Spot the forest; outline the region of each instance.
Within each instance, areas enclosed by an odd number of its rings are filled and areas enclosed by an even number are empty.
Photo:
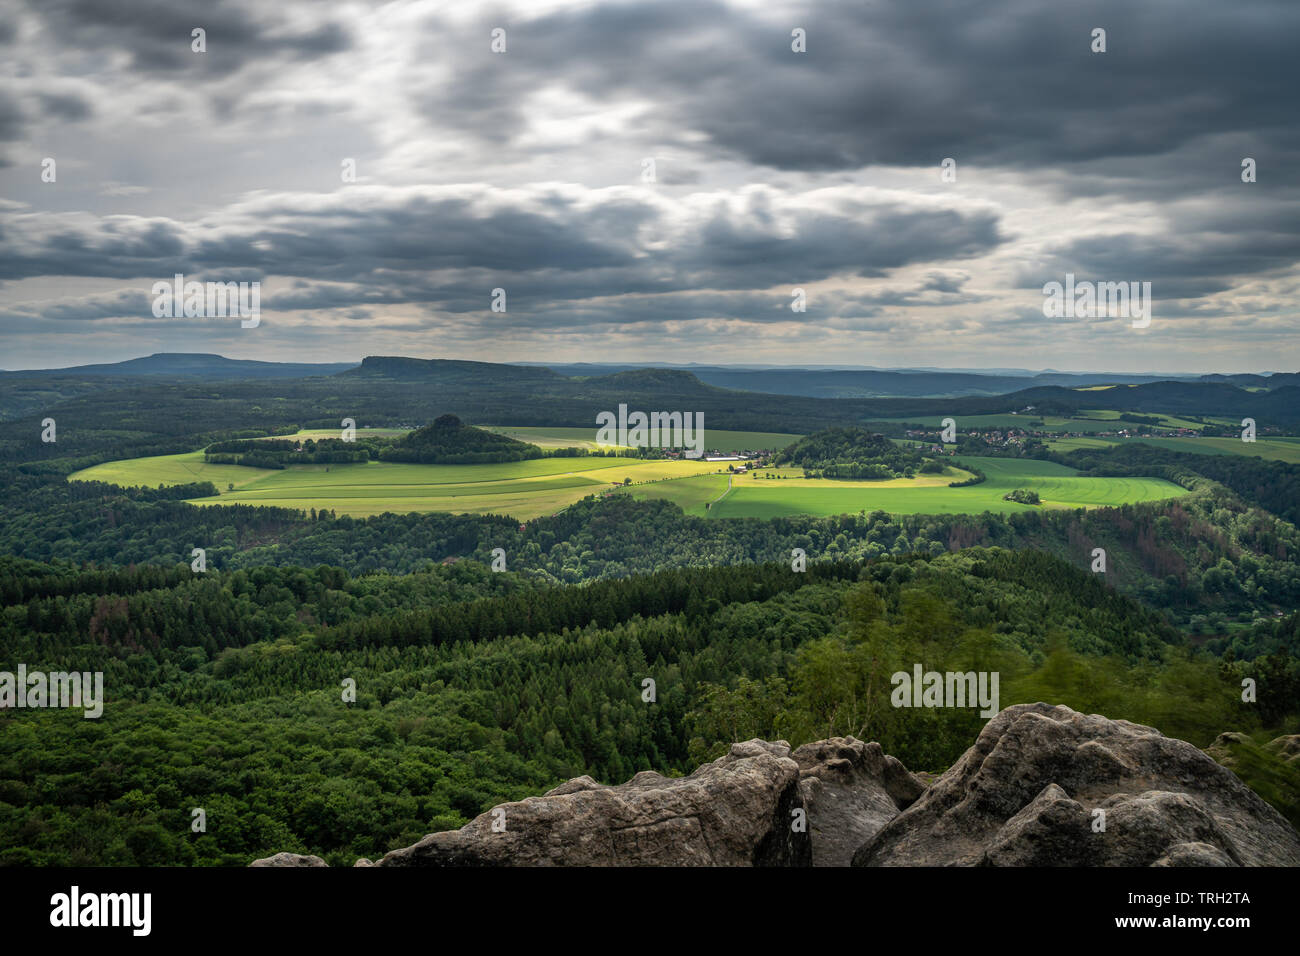
[[[780,452],[775,458],[776,464],[788,464],[803,467],[805,477],[857,480],[869,479],[911,478],[927,464],[915,449],[896,444],[884,436],[860,427],[827,429],[804,437]]]
[[[583,772],[618,781],[644,769],[684,773],[739,738],[764,735],[799,742],[847,732],[878,741],[914,769],[941,770],[968,746],[982,722],[974,711],[923,711],[902,720],[888,704],[888,674],[922,660],[929,668],[1000,671],[1003,704],[1044,697],[1152,725],[1205,746],[1226,726],[1249,734],[1295,721],[1300,675],[1284,655],[1239,662],[1196,652],[1159,616],[1082,571],[1039,552],[973,548],[958,553],[814,564],[798,574],[786,562],[635,576],[584,586],[540,586],[466,561],[409,575],[348,575],[338,569],[271,568],[200,575],[157,567],[90,573],[5,562],[2,646],[18,659],[105,672],[106,718],[96,722],[56,710],[0,717],[0,861],[9,864],[239,864],[274,847],[317,853],[336,863],[377,854]],[[1242,705],[1238,688],[1244,675],[1255,678],[1268,709]],[[207,833],[189,833],[192,809],[206,811]],[[647,676],[657,683],[657,700],[647,705],[640,692]],[[1258,770],[1275,783],[1286,771],[1274,761]],[[354,704],[339,692],[345,678],[357,682]],[[1294,818],[1293,790],[1275,799]]]

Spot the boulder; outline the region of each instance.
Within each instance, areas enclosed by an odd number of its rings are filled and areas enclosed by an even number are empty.
[[[286,852],[280,852],[270,857],[259,859],[248,865],[252,867],[327,867],[328,865],[322,858],[312,855],[305,855]]]
[[[801,746],[791,755],[800,768],[800,786],[811,836],[812,866],[848,866],[855,850],[919,797],[926,787],[895,758],[885,754],[877,742],[865,743],[851,736],[832,738]]]
[[[809,833],[794,827],[795,811],[803,809],[799,781],[800,771],[787,743],[754,740],[733,745],[728,754],[684,777],[670,778],[646,770],[620,786],[601,785],[589,777],[577,777],[539,797],[503,804],[456,830],[431,834],[412,846],[387,853],[375,866],[808,866],[812,860]]]
[[[1010,706],[990,720],[971,748],[909,807],[888,822],[853,854],[853,865],[1142,866],[1300,865],[1300,833],[1226,768],[1188,742],[1166,737],[1151,727],[1076,712],[1067,707],[1039,703]]]

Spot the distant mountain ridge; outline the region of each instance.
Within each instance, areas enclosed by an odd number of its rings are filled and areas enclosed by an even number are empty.
[[[1218,383],[1269,389],[1300,384],[1300,373],[1277,373],[1270,375],[1177,375],[1106,373],[1024,372],[923,369],[857,369],[688,365],[655,368],[688,372],[705,384],[732,390],[820,398],[871,398],[904,397],[926,398],[996,396],[1038,386],[1083,388],[1100,385],[1141,385],[1159,382]],[[563,376],[608,380],[611,374],[627,374],[652,367],[617,364],[603,365],[580,363],[545,366]]]
[[[616,410],[622,402],[637,410],[687,410],[703,414],[709,427],[804,434],[824,427],[1010,413],[1032,406],[1039,415],[1072,415],[1081,410],[1101,409],[1227,419],[1254,418],[1261,427],[1300,425],[1300,385],[1243,387],[1230,381],[1167,380],[1087,390],[1020,378],[992,381],[1013,388],[996,394],[859,396],[807,395],[769,390],[783,386],[772,372],[754,373],[767,378],[767,391],[731,388],[706,381],[698,372],[684,369],[625,369],[601,376],[569,378],[548,367],[393,356],[368,356],[358,365],[325,377],[319,367],[250,363],[216,357],[160,355],[106,374],[73,370],[39,373],[6,373],[0,377],[0,420],[61,409],[85,422],[94,419],[118,389],[129,393],[131,403],[162,403],[211,429],[268,427],[287,419],[313,427],[336,423],[345,414],[370,424],[411,424],[452,412],[471,424],[592,426],[601,412]],[[213,404],[209,383],[225,381],[221,405]],[[1268,377],[1267,381],[1293,382],[1294,372]],[[796,385],[807,373],[787,370]],[[926,377],[896,374],[895,382]]]
[[[340,373],[340,377],[383,379],[418,382],[436,380],[443,384],[459,381],[479,381],[486,376],[495,381],[508,381],[515,384],[526,383],[551,383],[562,381],[564,377],[548,368],[460,360],[411,358],[396,356],[368,356],[358,365]]]
[[[1071,389],[1107,385],[1148,385],[1156,383],[1206,383],[1269,390],[1300,385],[1300,372],[1176,375],[1009,370],[847,368],[820,366],[641,365],[614,363],[506,363],[370,355],[359,362],[303,363],[232,359],[210,353],[159,353],[120,362],[51,369],[0,371],[0,378],[174,377],[208,379],[286,379],[336,375],[402,381],[470,382],[483,379],[514,384],[556,384],[567,379],[581,379],[592,385],[643,389],[676,388],[694,392],[707,386],[734,391],[819,398],[935,398],[992,397],[1050,385]]]
[[[253,378],[297,378],[337,374],[353,367],[357,363],[288,363],[228,358],[211,353],[155,353],[148,356],[118,362],[52,369],[2,371],[0,377],[67,377],[102,376],[106,377],[165,376],[192,377],[210,379]]]

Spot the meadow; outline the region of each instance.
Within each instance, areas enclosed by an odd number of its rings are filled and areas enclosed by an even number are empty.
[[[237,489],[274,473],[274,470],[235,465],[209,464],[204,461],[204,452],[200,450],[183,454],[149,457],[109,462],[75,472],[69,476],[69,480],[98,481],[127,487],[136,486],[152,487],[210,481],[223,491],[232,483]]]
[[[343,430],[336,428],[330,429],[310,429],[300,430],[290,434],[267,436],[267,439],[285,440],[292,439],[303,440],[340,439]],[[405,434],[412,429],[394,428],[355,428],[356,437],[374,436],[379,437],[393,437]]]
[[[484,429],[545,448],[566,447],[578,447],[594,450],[598,447],[595,441],[596,427],[505,426],[482,426]],[[803,436],[794,434],[711,429],[706,426],[704,432],[704,444],[706,448],[729,452],[765,449],[780,449],[792,444]]]
[[[217,497],[190,500],[195,505],[253,504],[306,510],[327,510],[355,516],[430,511],[506,514],[524,520],[556,512],[591,494],[631,482],[652,482],[717,472],[719,464],[688,460],[664,461],[621,458],[550,458],[484,465],[429,465],[383,462],[323,465],[296,465],[280,470],[204,464],[202,452],[108,463],[75,473],[69,480],[98,480],[116,484],[156,486],[210,480],[222,493]]]
[[[1259,439],[1252,443],[1233,437],[1171,437],[1165,438],[1068,438],[1046,442],[1051,450],[1064,453],[1082,448],[1098,448],[1121,443],[1142,442],[1175,451],[1199,454],[1244,455],[1296,464],[1300,464],[1300,438],[1275,438]]]
[[[628,489],[635,497],[672,499],[690,513],[719,518],[742,517],[768,518],[804,514],[822,516],[880,510],[893,514],[1011,513],[1036,508],[1090,508],[1177,497],[1187,493],[1181,487],[1157,478],[1082,477],[1075,470],[1050,462],[1025,459],[963,457],[962,461],[982,470],[988,478],[981,484],[956,488],[947,485],[968,475],[951,467],[945,475],[872,482],[846,482],[796,477],[766,478],[764,470],[734,477],[716,476],[667,482],[654,486]],[[1037,491],[1043,503],[1037,506],[1002,500],[1006,493],[1019,487]],[[713,503],[705,510],[705,500]]]
[[[1082,409],[1071,417],[1042,415],[1032,412],[958,416],[916,416],[901,418],[876,419],[877,421],[898,424],[910,424],[940,429],[944,417],[953,417],[959,432],[965,433],[971,430],[1017,428],[1034,431],[1057,432],[1089,432],[1114,431],[1128,427],[1135,427],[1136,423],[1126,422],[1120,419],[1120,412],[1112,409]],[[1160,413],[1143,413],[1143,417],[1160,419],[1157,427],[1199,430],[1204,427],[1203,423]],[[1222,420],[1210,419],[1213,423],[1224,424]]]
[[[122,485],[158,486],[210,480],[221,491],[217,497],[190,500],[194,505],[245,504],[327,511],[361,517],[386,513],[435,512],[502,514],[525,520],[554,513],[587,496],[620,488],[637,498],[671,500],[690,514],[718,517],[772,517],[805,514],[819,516],[880,510],[895,514],[1009,513],[1034,507],[1061,508],[1094,507],[1175,497],[1184,493],[1180,487],[1155,478],[1088,478],[1053,462],[999,458],[962,458],[988,475],[985,483],[952,489],[947,483],[971,477],[970,473],[950,466],[943,474],[882,481],[845,481],[803,478],[800,468],[768,468],[733,477],[722,463],[618,458],[548,458],[484,465],[429,465],[388,462],[299,465],[280,470],[205,464],[201,450],[189,453],[106,463],[75,473],[69,480],[96,480]],[[764,433],[712,432],[709,444],[725,439],[741,449],[790,437]],[[585,429],[512,430],[528,440],[573,441],[564,433]],[[1037,490],[1043,502],[1037,507],[1004,500],[1003,495],[1016,488]],[[1278,443],[1278,447],[1300,457],[1300,443]],[[1182,441],[1233,443],[1234,439],[1191,439]]]

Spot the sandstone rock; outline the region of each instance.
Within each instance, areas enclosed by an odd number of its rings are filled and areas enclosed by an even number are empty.
[[[1217,867],[1230,867],[1235,864],[1217,848],[1203,843],[1186,843],[1175,845],[1163,856],[1151,865],[1157,867],[1202,866]]]
[[[1041,703],[1011,706],[989,721],[973,746],[913,804],[889,822],[853,855],[853,865],[1077,865],[1300,865],[1300,833],[1232,773],[1189,743],[1163,736],[1152,728]],[[1105,811],[1105,831],[1094,827],[1098,809]]]
[[[329,865],[319,856],[298,854],[287,852],[280,852],[270,857],[259,859],[251,863],[250,867],[325,867]]]
[[[753,740],[733,745],[729,753],[683,778],[670,778],[644,771],[622,785],[606,786],[584,776],[571,780],[542,796],[505,804],[476,818],[460,830],[431,834],[412,846],[389,852],[375,866],[603,866],[614,865],[807,866],[811,860],[809,834],[792,830],[793,811],[802,808],[798,765],[791,757],[788,743]],[[493,823],[504,821],[504,832],[494,832]]]
[[[800,786],[812,841],[812,865],[817,866],[848,866],[855,850],[919,797],[925,788],[898,760],[885,754],[878,743],[865,743],[851,736],[832,738],[801,746],[791,755],[800,767]]]

